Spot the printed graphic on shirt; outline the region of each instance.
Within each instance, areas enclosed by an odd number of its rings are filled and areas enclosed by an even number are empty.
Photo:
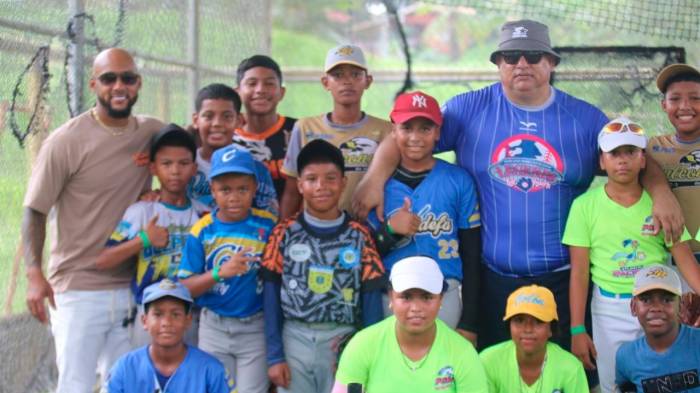
[[[619,251],[612,255],[611,260],[618,263],[620,270],[614,270],[612,273],[614,277],[634,277],[637,271],[641,269],[643,265],[637,264],[633,264],[638,261],[640,262],[646,260],[646,255],[643,251],[639,250],[639,242],[634,239],[626,239],[622,241],[623,250]]]
[[[435,379],[434,386],[435,390],[444,390],[448,389],[454,385],[454,371],[453,367],[449,366],[445,366],[439,370]]]
[[[488,174],[494,179],[516,190],[524,192],[532,192],[550,188],[563,180],[564,166],[559,153],[548,143],[543,139],[533,135],[525,134],[520,134],[508,138],[498,145],[492,155]]]
[[[671,187],[673,188],[686,187],[695,187],[700,186],[700,149],[690,152],[679,159],[679,165],[664,168],[664,171]]]
[[[644,379],[641,381],[643,390],[644,393],[669,393],[690,391],[691,389],[700,388],[700,375],[697,368],[670,374]]]
[[[378,145],[378,141],[365,137],[355,137],[340,144],[339,148],[343,155],[345,162],[345,171],[355,172],[357,171],[362,172],[366,171]]]

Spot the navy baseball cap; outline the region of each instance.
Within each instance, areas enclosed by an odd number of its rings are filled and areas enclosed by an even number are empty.
[[[255,161],[251,154],[246,150],[234,144],[232,144],[215,151],[212,157],[211,164],[211,170],[209,176],[209,180],[211,180],[217,176],[229,173],[238,173],[256,176],[256,166]]]
[[[144,290],[143,297],[143,304],[145,305],[165,297],[173,297],[184,301],[191,304],[194,303],[192,296],[187,288],[179,282],[175,282],[167,278],[150,285]]]

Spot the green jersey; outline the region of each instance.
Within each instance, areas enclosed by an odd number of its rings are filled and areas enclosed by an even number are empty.
[[[430,350],[424,358],[414,362],[407,358],[400,349],[396,336],[396,318],[392,316],[357,333],[348,344],[341,357],[336,376],[336,380],[342,384],[361,383],[365,391],[374,393],[417,392],[425,393],[434,392],[456,392],[460,393],[473,392],[488,393],[486,376],[478,356],[472,344],[439,320],[435,321],[437,328],[436,337]]]
[[[589,248],[590,268],[593,282],[608,292],[617,293],[631,293],[633,289],[634,276],[638,270],[653,264],[667,264],[668,251],[664,241],[664,233],[653,236],[652,201],[647,192],[643,191],[640,199],[633,206],[625,207],[616,203],[607,196],[603,185],[581,195],[573,202],[568,218],[562,242],[567,245]],[[691,238],[686,229],[680,241],[685,241]]]
[[[481,360],[487,375],[490,393],[510,393],[514,392],[533,393],[585,393],[589,391],[587,381],[582,364],[577,358],[554,343],[547,343],[545,361],[539,378],[532,384],[528,386],[521,378],[516,356],[516,347],[514,341],[510,340],[485,349],[480,353]]]

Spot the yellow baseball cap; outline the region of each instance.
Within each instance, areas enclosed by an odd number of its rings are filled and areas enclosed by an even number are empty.
[[[503,319],[505,321],[518,314],[527,314],[545,322],[550,322],[558,319],[556,302],[551,291],[545,287],[534,285],[520,287],[508,296],[505,315]]]

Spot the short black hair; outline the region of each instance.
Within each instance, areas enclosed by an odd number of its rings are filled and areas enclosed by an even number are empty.
[[[201,109],[203,102],[208,99],[218,99],[227,100],[233,102],[236,112],[240,114],[241,108],[241,99],[237,92],[232,88],[226,85],[219,83],[214,83],[201,88],[198,93],[195,102],[195,108],[198,113]]]
[[[665,83],[662,90],[663,94],[665,95],[668,89],[673,83],[684,82],[689,82],[700,83],[700,75],[693,73],[681,73],[668,78]]]
[[[319,163],[330,163],[335,165],[343,175],[345,172],[345,168],[343,155],[340,149],[334,145],[322,139],[315,139],[306,144],[301,150],[297,158],[297,174],[300,176],[304,168],[310,164]]]
[[[158,133],[154,135],[152,139],[149,157],[151,162],[154,162],[158,151],[162,148],[168,146],[187,148],[192,154],[193,161],[196,160],[196,151],[197,149],[194,137],[192,134],[176,124],[170,123],[162,128]]]
[[[237,83],[239,86],[247,71],[252,68],[259,67],[263,67],[272,70],[276,75],[278,79],[280,84],[282,84],[283,79],[281,70],[277,62],[270,57],[265,55],[257,54],[243,60],[239,65],[237,69]]]
[[[158,301],[165,299],[174,300],[179,302],[183,304],[185,311],[186,314],[189,314],[192,308],[192,304],[186,301],[176,297],[172,296],[166,296],[159,298],[151,302],[147,303],[144,304],[144,314],[147,314],[149,309],[152,304]]]

